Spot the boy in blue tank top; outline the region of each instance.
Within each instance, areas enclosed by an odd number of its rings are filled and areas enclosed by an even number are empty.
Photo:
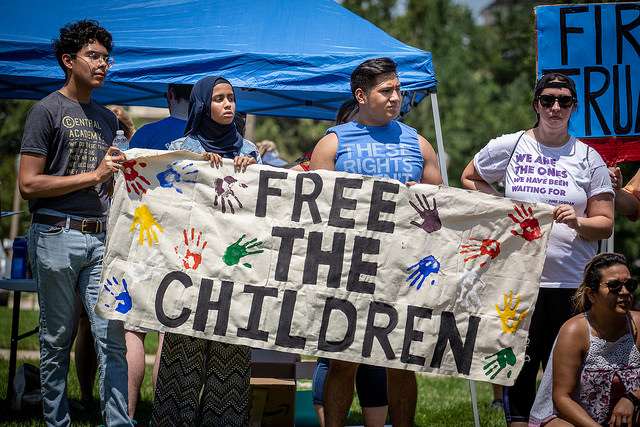
[[[358,116],[354,121],[330,128],[314,149],[310,164],[310,170],[333,170],[396,179],[409,186],[418,183],[423,183],[439,185],[443,183],[437,164],[436,154],[427,140],[418,134],[416,130],[396,121],[402,102],[396,64],[390,58],[377,58],[366,61],[358,66],[351,75],[351,89],[359,108]],[[354,378],[358,367],[356,363],[335,360],[331,361],[325,384],[324,402],[325,422],[326,427],[344,426],[353,396]],[[415,375],[412,371],[387,368],[389,414],[394,426],[413,426],[417,395]]]

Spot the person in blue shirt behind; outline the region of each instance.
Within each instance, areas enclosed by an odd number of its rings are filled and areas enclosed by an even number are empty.
[[[130,141],[129,148],[140,148],[166,150],[170,142],[183,136],[186,128],[190,95],[193,85],[187,84],[168,84],[166,95],[170,116],[159,121],[142,126],[133,136]]]

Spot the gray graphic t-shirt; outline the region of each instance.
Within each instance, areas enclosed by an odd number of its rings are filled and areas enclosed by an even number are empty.
[[[94,100],[87,104],[82,104],[70,99],[56,91],[43,99],[31,109],[26,120],[21,149],[21,153],[41,154],[47,156],[43,174],[58,176],[74,175],[95,170],[103,159],[114,137],[117,126],[117,118],[113,113]],[[90,217],[100,217],[108,214],[108,190],[110,181],[60,196],[47,198],[29,199],[29,210],[32,212],[40,208],[46,208],[69,214]]]

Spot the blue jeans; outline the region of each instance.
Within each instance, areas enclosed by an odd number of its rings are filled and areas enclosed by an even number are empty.
[[[77,289],[89,316],[99,368],[99,389],[102,417],[107,426],[131,425],[127,409],[127,366],[123,322],[99,318],[94,311],[100,286],[105,237],[105,233],[85,234],[78,230],[41,224],[33,223],[29,229],[28,246],[34,278],[36,282],[40,308],[40,363],[44,418],[47,426],[70,426],[67,396],[67,379],[74,314],[74,300]],[[47,210],[39,210],[43,213],[60,216],[61,214]],[[72,215],[71,219],[83,219]]]

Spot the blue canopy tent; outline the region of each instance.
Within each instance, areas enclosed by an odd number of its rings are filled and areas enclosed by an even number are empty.
[[[214,72],[224,76],[240,89],[237,106],[246,113],[326,119],[332,119],[340,103],[350,96],[349,77],[352,70],[366,59],[381,56],[392,57],[399,65],[401,82],[413,100],[415,91],[427,91],[436,85],[430,53],[406,45],[331,0],[239,0],[232,2],[197,0],[168,1],[156,0],[133,2],[107,0],[100,2],[72,1],[10,2],[4,5],[0,22],[0,92],[2,97],[37,99],[59,88],[64,77],[52,53],[51,39],[58,37],[58,29],[66,23],[85,18],[96,19],[113,34],[115,47],[112,55],[116,60],[103,89],[96,91],[94,97],[104,103],[166,107],[163,97],[167,83],[192,83]]]
[[[404,44],[331,0],[238,0],[231,2],[204,0],[152,0],[133,2],[110,0],[98,2],[71,0],[62,3],[41,0],[34,2],[9,2],[4,5],[0,19],[0,98],[39,99],[62,86],[64,76],[53,55],[51,41],[58,36],[58,29],[67,23],[86,18],[95,19],[113,34],[115,47],[112,54],[116,61],[103,87],[92,94],[102,104],[134,105],[166,107],[164,96],[167,83],[194,83],[204,76],[214,73],[224,76],[237,88],[238,110],[244,113],[333,120],[340,103],[351,97],[349,79],[352,70],[366,59],[388,55],[399,64],[399,77],[405,92],[402,115],[414,107],[429,94],[435,94],[436,82],[430,53]],[[433,96],[434,114],[438,136],[438,151],[442,153],[437,102]]]

